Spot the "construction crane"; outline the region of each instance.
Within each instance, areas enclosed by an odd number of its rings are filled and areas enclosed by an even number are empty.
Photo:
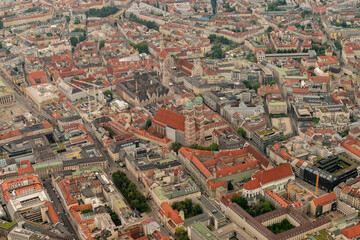
[[[55,103],[56,107],[56,116],[53,117],[56,119],[59,117],[59,113],[58,104],[60,100],[60,98],[56,100],[53,96],[52,99],[53,103]]]
[[[82,81],[77,80],[73,80],[71,81],[75,82],[88,85],[93,86],[93,90],[94,98],[97,94],[98,96],[99,90],[100,89],[101,87],[95,84]],[[103,98],[100,99],[100,97],[98,97],[98,101],[99,100],[101,101]],[[98,87],[99,89],[97,89]],[[102,96],[101,94],[100,96]]]
[[[148,180],[145,176],[144,182],[145,188],[145,193],[146,199],[151,199],[151,197],[148,184]]]
[[[88,106],[87,112],[90,112],[90,94],[89,90],[87,91],[84,89],[76,85],[69,82],[69,85],[78,89],[86,93],[86,94],[88,98],[88,103],[87,108]]]
[[[56,105],[56,110],[57,116],[59,114],[58,105],[59,98],[58,100],[55,100],[53,97],[52,99],[53,101]]]
[[[319,178],[319,172],[317,172],[316,182],[315,191],[315,195],[318,196],[318,192]]]
[[[72,80],[72,81],[77,82],[84,84],[91,85],[94,87],[93,94],[90,94],[90,89],[88,89],[86,90],[70,82],[69,81],[69,85],[70,85],[83,91],[87,94],[88,99],[87,112],[88,113],[92,112],[91,109],[91,101],[90,96],[93,96],[95,101],[97,97],[97,91],[96,87],[99,87],[100,89],[100,86],[97,86],[97,85],[85,82],[76,80]],[[100,101],[102,100],[98,97],[98,98]]]

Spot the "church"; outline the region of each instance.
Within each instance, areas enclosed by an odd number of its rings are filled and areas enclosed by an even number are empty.
[[[155,115],[152,120],[152,128],[154,132],[158,134],[166,137],[173,142],[179,143],[185,146],[189,146],[193,144],[204,144],[204,120],[203,105],[203,101],[202,97],[196,97],[193,102],[191,101],[187,102],[183,110],[183,114],[178,113],[164,108],[161,108]]]

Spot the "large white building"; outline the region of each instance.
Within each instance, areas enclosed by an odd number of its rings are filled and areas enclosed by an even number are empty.
[[[58,88],[60,92],[64,94],[68,100],[72,102],[77,101],[81,99],[86,98],[87,95],[85,91],[83,91],[78,88],[74,87],[67,83],[63,81],[60,81],[59,85],[58,83]]]
[[[275,192],[279,191],[284,190],[286,184],[291,180],[295,180],[295,176],[291,168],[290,164],[286,164],[264,171],[259,171],[255,173],[252,177],[252,179],[243,185],[243,190],[242,195],[246,197],[251,198],[262,195],[264,196],[265,189],[269,189]]]
[[[36,105],[37,105],[40,110],[41,106],[49,104],[59,99],[58,93],[58,89],[53,85],[49,83],[44,83],[44,84],[33,86],[26,88],[25,92],[27,96],[27,97],[31,98]]]

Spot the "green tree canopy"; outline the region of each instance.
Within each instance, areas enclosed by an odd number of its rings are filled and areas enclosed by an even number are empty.
[[[100,17],[102,18],[107,17],[116,13],[119,9],[116,7],[112,6],[108,6],[100,9],[90,8],[88,12],[87,10],[85,13],[87,17]]]

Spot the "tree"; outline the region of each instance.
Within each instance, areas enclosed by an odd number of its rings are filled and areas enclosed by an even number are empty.
[[[270,26],[269,26],[266,31],[267,33],[271,33],[273,30],[274,29]]]
[[[225,57],[226,55],[226,54],[222,49],[220,44],[217,44],[212,47],[213,52],[212,50],[212,52],[207,54],[207,58],[208,57],[212,59],[220,59]]]
[[[177,153],[178,153],[178,152],[182,146],[181,144],[177,143],[173,143],[172,148],[173,151]]]
[[[78,39],[79,39],[79,42],[81,42],[85,41],[86,37],[86,35],[80,35]]]
[[[230,191],[234,189],[233,185],[230,180],[227,185],[228,190]]]
[[[301,17],[304,18],[308,15],[311,15],[311,12],[307,10],[306,10],[301,13]]]
[[[275,84],[277,83],[275,81],[271,81],[267,84],[271,86]]]
[[[6,54],[10,54],[11,53],[9,49],[7,49],[6,52]]]
[[[259,83],[255,83],[253,84],[253,88],[256,92],[258,89],[258,87],[259,89],[261,85]]]
[[[214,34],[212,34],[208,36],[208,38],[210,41],[210,43],[213,43],[216,39],[216,35]]]
[[[3,47],[2,43],[0,41],[0,49],[4,48]]]
[[[131,13],[129,19],[129,21],[136,22],[146,26],[149,29],[154,29],[158,31],[159,31],[159,26],[153,21],[149,21],[143,20],[138,18],[135,14]]]
[[[309,69],[307,70],[315,70],[315,67],[313,66],[309,66]]]
[[[74,24],[80,24],[80,20],[79,19],[75,19]]]
[[[196,144],[191,145],[190,148],[193,149],[203,150],[210,151],[218,151],[218,144],[214,143],[213,143],[208,147],[200,146]]]
[[[185,219],[190,218],[197,215],[201,214],[203,212],[199,204],[197,204],[193,205],[193,203],[191,199],[186,199],[183,201],[175,202],[172,204],[172,208],[179,211],[183,211],[185,216]]]
[[[247,134],[245,130],[244,129],[240,127],[240,129],[239,127],[237,131],[240,135],[241,134],[242,137],[245,138],[246,138]]]
[[[295,227],[287,220],[289,219],[285,219],[280,222],[281,223],[276,223],[272,225],[266,227],[270,230],[270,231],[276,234],[278,234],[289,230]]]
[[[136,189],[136,185],[129,180],[126,175],[126,174],[119,170],[119,171],[116,172],[112,174],[112,178],[115,185],[117,187],[124,197],[129,203],[131,208],[137,210],[142,213],[143,212],[149,212],[152,210],[151,209],[147,203],[146,198]]]
[[[236,194],[232,196],[231,201],[232,202],[237,204],[245,210],[248,208],[248,200],[247,202],[246,198],[240,196]]]
[[[99,49],[102,49],[105,45],[106,40],[105,42],[105,40],[101,40],[99,44]]]
[[[139,51],[139,53],[147,53],[147,54],[149,53],[148,46],[146,42],[142,42],[137,44],[133,43],[130,43],[131,46]]]
[[[147,130],[151,127],[152,123],[151,119],[149,119],[146,121],[145,130]]]
[[[182,228],[177,228],[175,231],[175,232],[178,237],[177,239],[180,240],[189,240],[188,234],[187,231],[186,231]]]
[[[268,54],[272,54],[273,53],[273,49],[272,48],[268,48],[268,50],[267,48],[265,53]]]
[[[217,34],[210,34],[208,37],[208,38],[210,41],[210,43],[215,43],[213,42],[220,43],[226,45],[232,44],[234,42],[225,37],[216,35]]]
[[[116,7],[110,6],[106,6],[108,7],[104,7],[100,9],[98,9],[90,8],[89,11],[86,11],[85,14],[88,17],[100,17],[102,18],[107,17],[116,13],[119,9]]]
[[[70,39],[71,45],[75,47],[79,42],[77,37],[70,37]]]
[[[212,10],[213,10],[213,14],[216,14],[217,4],[217,0],[211,0]]]
[[[335,47],[340,50],[342,49],[342,46],[340,41],[339,40],[335,40],[334,43]]]
[[[320,119],[318,118],[314,118],[316,117],[312,118],[312,122],[315,124],[319,123]]]
[[[111,98],[112,101],[113,97],[113,93],[109,90],[106,90],[105,92],[104,90],[104,95],[107,97]]]

